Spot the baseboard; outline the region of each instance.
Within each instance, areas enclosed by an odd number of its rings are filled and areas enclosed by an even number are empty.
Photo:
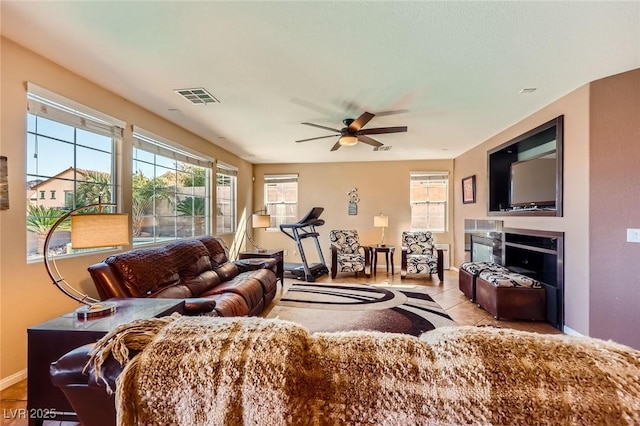
[[[448,269],[455,271],[455,272],[459,272],[459,268],[454,266],[450,266],[450,268]]]
[[[568,335],[580,337],[585,337],[584,335],[570,328],[565,325],[563,328],[563,332]]]
[[[4,390],[9,387],[21,381],[22,380],[26,379],[27,375],[27,369],[24,369],[0,380],[0,390]]]

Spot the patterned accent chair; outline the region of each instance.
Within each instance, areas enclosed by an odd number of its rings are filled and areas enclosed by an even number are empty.
[[[356,276],[358,272],[363,271],[368,278],[369,274],[370,256],[369,248],[360,245],[357,230],[332,230],[329,235],[331,246],[331,275],[332,279],[336,277],[337,272],[355,272]]]
[[[401,279],[405,278],[407,274],[427,273],[431,274],[436,273],[441,283],[443,280],[443,251],[435,248],[431,231],[404,231],[402,234],[401,275]]]

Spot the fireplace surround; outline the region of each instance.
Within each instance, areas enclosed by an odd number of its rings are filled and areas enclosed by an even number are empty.
[[[511,271],[528,276],[541,282],[546,294],[546,321],[558,329],[562,330],[564,322],[564,233],[560,232],[524,229],[518,228],[505,228],[502,221],[492,220],[479,220],[465,219],[465,261],[497,263],[506,267]]]
[[[564,303],[564,233],[560,232],[520,229],[513,228],[503,228],[503,265],[512,271],[526,275],[541,282],[546,292],[546,321],[557,328],[562,330],[564,315],[563,307]]]

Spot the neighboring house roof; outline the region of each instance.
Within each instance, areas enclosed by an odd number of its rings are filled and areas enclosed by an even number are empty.
[[[35,191],[39,189],[39,187],[44,186],[49,182],[55,179],[60,179],[64,175],[74,171],[78,174],[86,176],[92,173],[97,173],[101,174],[105,172],[101,172],[93,170],[83,169],[74,169],[72,166],[66,169],[47,179],[46,180],[32,181],[27,182],[27,189],[33,190]],[[36,183],[29,187],[30,182],[36,182]]]

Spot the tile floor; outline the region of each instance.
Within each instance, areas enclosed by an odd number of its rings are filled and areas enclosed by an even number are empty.
[[[338,283],[359,283],[373,285],[395,286],[414,285],[424,286],[435,301],[450,315],[453,320],[462,325],[495,325],[501,327],[548,334],[561,334],[559,330],[544,322],[520,321],[497,321],[488,313],[465,298],[458,288],[458,273],[452,270],[445,271],[444,283],[439,283],[436,276],[432,280],[424,275],[409,276],[405,280],[401,280],[399,270],[393,275],[385,273],[379,264],[377,276],[367,278],[361,274],[356,278],[351,274],[342,273],[332,280],[329,275],[321,277],[315,282]],[[0,396],[2,409],[0,415],[2,421],[1,426],[26,426],[28,422],[24,415],[26,408],[27,391],[26,380],[24,380],[2,391]],[[72,422],[55,422],[47,421],[44,426],[73,426],[79,424]],[[296,280],[285,279],[285,289]],[[276,296],[276,300],[282,296],[283,291],[279,290]]]

